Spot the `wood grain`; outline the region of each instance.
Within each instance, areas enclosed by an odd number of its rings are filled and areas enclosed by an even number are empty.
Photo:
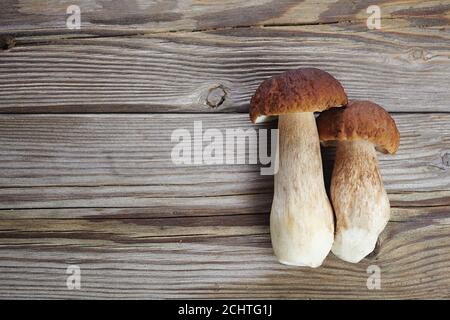
[[[450,66],[450,33],[438,28],[422,28],[405,26],[393,19],[384,31],[368,31],[365,24],[345,26],[331,25],[292,27],[248,28],[229,29],[207,32],[181,32],[129,37],[103,37],[66,39],[59,37],[34,37],[17,38],[15,47],[0,54],[0,112],[11,113],[28,112],[197,112],[247,112],[250,98],[261,81],[270,76],[288,69],[305,66],[322,68],[337,77],[343,84],[352,99],[370,99],[382,105],[390,111],[407,112],[449,112],[450,92],[444,84],[449,82]]]
[[[259,165],[238,165],[201,167],[175,166],[170,162],[171,130],[182,127],[191,129],[194,120],[202,120],[204,128],[252,128],[246,114],[163,114],[151,115],[131,114],[109,115],[0,115],[0,122],[0,262],[0,297],[19,298],[265,298],[449,298],[450,238],[450,170],[446,160],[450,136],[450,114],[416,114],[393,114],[403,139],[398,154],[391,156],[380,155],[382,172],[393,208],[391,220],[374,253],[360,264],[355,265],[342,262],[330,254],[322,268],[312,270],[282,266],[275,261],[270,244],[268,222],[273,190],[272,177],[259,175]],[[71,291],[66,288],[66,268],[73,263],[82,268],[82,291]],[[382,290],[371,291],[366,288],[367,267],[373,264],[380,266],[382,274]],[[326,168],[332,165],[333,149],[325,149]],[[269,123],[256,128],[272,128],[277,123]]]
[[[438,208],[393,208],[393,219],[382,235],[375,253],[358,264],[349,264],[337,259],[331,254],[320,269],[297,268],[280,265],[274,259],[270,245],[267,212],[236,216],[218,210],[203,218],[193,217],[152,218],[153,212],[149,212],[148,218],[134,219],[90,219],[91,209],[78,210],[84,218],[70,219],[52,219],[0,220],[0,297],[21,298],[241,298],[450,298],[450,251],[450,206]],[[82,269],[82,290],[69,291],[66,287],[66,268],[74,263]],[[367,267],[374,264],[381,268],[382,290],[367,290]],[[59,214],[64,217],[68,213],[61,210]]]
[[[194,121],[201,121],[203,130],[218,128],[226,137],[226,129],[268,129],[276,127],[276,122],[255,126],[251,124],[247,114],[163,114],[153,115],[129,114],[111,115],[98,114],[94,115],[0,115],[0,185],[4,188],[0,196],[0,208],[31,207],[81,207],[147,206],[158,198],[175,198],[251,194],[273,191],[272,177],[260,175],[260,165],[248,163],[248,150],[256,151],[256,146],[247,146],[243,165],[175,165],[171,159],[172,148],[178,143],[171,141],[172,131],[183,128],[189,131],[193,140]],[[445,191],[450,189],[450,164],[445,160],[450,153],[450,114],[394,114],[401,136],[401,147],[395,156],[379,154],[381,169],[387,190],[391,193]],[[334,156],[333,148],[326,148],[324,156],[326,168],[331,169]],[[204,140],[203,147],[209,143]]]
[[[160,1],[146,0],[142,1],[132,0],[112,1],[96,0],[92,1],[74,0],[69,2],[62,0],[51,0],[43,2],[38,0],[3,0],[0,15],[0,31],[5,32],[32,32],[36,33],[49,32],[67,33],[66,20],[68,16],[65,11],[69,5],[79,5],[81,12],[81,29],[85,32],[109,32],[114,31],[134,33],[139,32],[189,31],[248,26],[335,23],[345,21],[365,21],[369,15],[366,11],[369,6],[375,4],[381,7],[382,19],[407,19],[415,25],[428,26],[448,24],[450,7],[447,1],[390,0],[374,1],[357,1],[335,0],[326,1],[308,0],[276,0],[269,1],[251,0],[243,2],[231,0],[223,1],[199,1],[170,0]]]
[[[69,31],[65,25],[67,0],[3,0],[0,5],[0,298],[375,298],[401,299],[410,298],[450,298],[450,92],[447,87],[450,79],[450,6],[447,1],[389,0],[376,1],[318,0],[238,1],[70,0],[81,7],[82,29]],[[247,112],[250,97],[263,78],[299,66],[319,67],[335,75],[344,85],[351,99],[371,99],[392,112],[401,133],[401,146],[396,156],[379,155],[381,169],[392,208],[392,217],[374,252],[359,264],[347,264],[330,254],[323,267],[314,270],[278,265],[272,253],[268,226],[274,177],[260,175],[258,164],[191,166],[175,166],[170,159],[172,130],[186,128],[192,132],[194,121],[202,120],[203,128],[240,129],[276,127],[276,122],[255,126],[249,123]],[[66,288],[66,268],[74,263],[82,269],[82,290],[71,291]],[[382,7],[382,30],[368,30],[366,8],[373,3]],[[368,265],[381,267],[381,290],[367,290]],[[333,147],[322,150],[327,184],[335,157]]]

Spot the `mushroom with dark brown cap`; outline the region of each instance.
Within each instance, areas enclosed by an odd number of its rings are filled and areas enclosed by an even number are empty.
[[[274,194],[270,218],[270,225],[272,245],[276,256],[281,263],[291,265],[316,267],[320,266],[330,250],[334,239],[334,215],[324,185],[319,139],[314,114],[333,107],[339,107],[347,104],[347,97],[341,84],[327,72],[313,68],[301,68],[282,73],[266,80],[259,86],[251,100],[250,109],[250,117],[253,122],[259,122],[259,117],[278,115],[279,143],[279,168],[274,178]]]
[[[318,117],[317,124],[321,141],[337,141],[335,161],[331,181],[331,198],[336,217],[336,233],[332,251],[337,256],[346,261],[356,263],[372,252],[376,244],[379,235],[385,227],[390,217],[390,205],[379,170],[376,152],[376,148],[382,152],[392,154],[396,152],[399,146],[400,136],[394,120],[390,117],[389,113],[377,104],[367,101],[352,101],[344,108],[324,112]]]

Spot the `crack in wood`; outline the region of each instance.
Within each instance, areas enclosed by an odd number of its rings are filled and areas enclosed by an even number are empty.
[[[83,28],[82,30],[72,31],[63,29],[47,30],[28,30],[6,31],[0,31],[0,36],[15,38],[26,37],[53,36],[70,36],[66,38],[54,39],[53,41],[64,40],[111,38],[120,37],[136,37],[150,35],[170,34],[179,33],[209,33],[230,30],[260,28],[268,28],[301,27],[331,25],[340,25],[344,26],[362,24],[366,24],[366,19],[342,19],[342,20],[307,22],[271,23],[267,23],[247,25],[240,25],[219,27],[203,28],[197,28],[191,29],[187,28],[160,30],[135,29],[131,30],[126,29],[122,30],[114,30],[98,28]],[[393,21],[406,19],[410,19],[412,16],[402,16],[398,15],[394,17],[383,17],[382,20],[388,20]],[[53,43],[51,41],[46,41],[29,43],[25,42],[17,43],[16,46],[21,45],[39,44],[43,45]],[[426,25],[421,25],[421,28],[429,27]]]
[[[442,155],[442,162],[444,166],[449,167],[450,167],[450,153],[448,152],[447,152]]]

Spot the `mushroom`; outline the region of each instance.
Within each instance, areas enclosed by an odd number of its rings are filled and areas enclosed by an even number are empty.
[[[394,120],[390,117],[389,113],[377,104],[367,101],[352,101],[344,108],[334,109],[324,112],[316,119],[320,137],[323,142],[337,140],[335,161],[331,181],[331,198],[336,217],[336,233],[332,251],[337,256],[343,260],[354,263],[358,262],[374,250],[379,235],[385,227],[390,217],[390,203],[379,171],[376,148],[382,152],[392,154],[396,152],[399,146],[400,136]]]
[[[347,104],[347,96],[341,84],[327,72],[313,68],[300,68],[277,75],[262,82],[251,99],[250,108],[250,118],[255,124],[261,117],[278,115],[279,145],[279,168],[274,178],[274,193],[270,219],[271,240],[275,255],[282,264],[290,265],[316,267],[320,266],[330,250],[334,239],[334,215],[324,185],[319,137],[313,112],[318,112],[334,107],[339,107]]]

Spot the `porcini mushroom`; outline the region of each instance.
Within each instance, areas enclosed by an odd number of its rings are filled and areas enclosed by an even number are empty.
[[[316,267],[320,266],[330,250],[334,239],[334,215],[324,185],[319,137],[313,112],[319,112],[334,107],[339,107],[347,103],[347,96],[341,84],[327,72],[313,68],[300,68],[277,75],[262,82],[251,99],[250,108],[250,117],[253,122],[259,122],[259,117],[278,115],[279,145],[279,168],[274,178],[274,193],[270,218],[270,228],[272,244],[276,256],[281,263],[291,265]]]
[[[379,235],[385,227],[390,217],[390,203],[379,171],[376,148],[382,152],[392,154],[396,152],[399,146],[400,136],[394,120],[390,117],[389,113],[377,104],[367,101],[352,101],[344,108],[334,109],[323,112],[317,119],[319,134],[322,141],[337,140],[335,161],[331,181],[331,198],[336,217],[336,233],[332,251],[338,257],[346,261],[355,263],[361,260],[373,251]]]

